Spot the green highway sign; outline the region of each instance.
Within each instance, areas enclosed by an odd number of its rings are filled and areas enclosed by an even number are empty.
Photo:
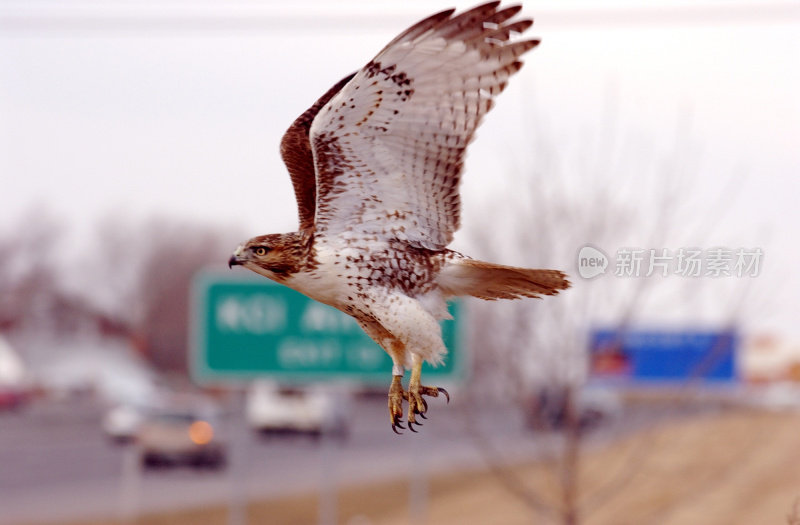
[[[384,384],[388,381],[393,366],[390,357],[362,331],[354,319],[336,309],[313,300],[289,288],[258,276],[211,273],[202,273],[194,281],[191,320],[192,351],[191,362],[193,379],[202,383],[220,383],[244,381],[267,376],[290,381],[333,380],[353,380],[364,383]],[[442,335],[449,351],[444,364],[434,367],[426,365],[422,376],[438,380],[454,380],[462,375],[464,367],[460,331],[463,320],[461,304],[453,301],[449,309],[455,320],[442,322]]]

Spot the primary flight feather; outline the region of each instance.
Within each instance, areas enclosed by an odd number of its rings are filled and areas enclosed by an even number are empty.
[[[421,385],[422,362],[440,363],[446,353],[438,321],[449,317],[445,301],[452,296],[469,295],[490,300],[553,295],[570,285],[561,271],[517,268],[473,260],[447,248],[460,224],[459,184],[465,152],[479,124],[509,79],[522,65],[520,56],[537,45],[539,40],[511,40],[532,25],[531,19],[514,20],[521,6],[500,8],[500,2],[491,2],[455,15],[453,8],[425,18],[396,37],[363,68],[339,81],[290,126],[281,143],[281,153],[291,177],[298,205],[299,232],[258,236],[237,247],[228,265],[240,265],[341,310],[355,318],[366,333],[391,355],[393,365],[388,408],[393,429],[402,428],[403,400],[408,402],[407,418],[411,431],[428,409],[424,396],[448,395],[442,388]],[[407,367],[412,371],[407,391],[401,381]]]

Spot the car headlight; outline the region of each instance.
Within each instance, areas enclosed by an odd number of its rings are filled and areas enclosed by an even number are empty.
[[[191,424],[188,431],[189,437],[194,444],[201,445],[205,445],[211,442],[214,435],[214,431],[212,425],[206,421],[198,420]]]

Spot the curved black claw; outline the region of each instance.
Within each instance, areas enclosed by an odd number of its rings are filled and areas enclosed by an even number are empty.
[[[421,397],[421,399],[423,406],[423,411],[418,413],[424,417],[424,413],[427,412],[428,408],[428,405],[425,399]]]
[[[411,422],[409,422],[409,430],[410,430],[415,433],[419,432],[413,428],[413,426],[415,423]],[[420,423],[416,423],[419,426],[422,426],[422,424]]]
[[[450,401],[450,398],[449,394],[447,390],[441,387],[437,387],[439,391],[445,395],[448,405]]]
[[[427,419],[427,417],[424,412],[420,412],[419,415],[421,417],[424,419]],[[422,425],[421,423],[418,424]]]
[[[403,423],[399,422],[392,423],[392,430],[397,434],[402,436],[402,432],[400,432],[396,429],[399,428],[405,431],[405,427],[401,424]]]

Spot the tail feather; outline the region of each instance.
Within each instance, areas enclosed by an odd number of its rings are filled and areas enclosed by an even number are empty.
[[[555,270],[518,268],[468,259],[461,259],[447,264],[438,277],[438,284],[446,296],[459,296],[468,295],[487,300],[506,299],[518,299],[524,297],[541,298],[542,295],[555,295],[561,290],[569,288],[570,283],[563,272]]]

